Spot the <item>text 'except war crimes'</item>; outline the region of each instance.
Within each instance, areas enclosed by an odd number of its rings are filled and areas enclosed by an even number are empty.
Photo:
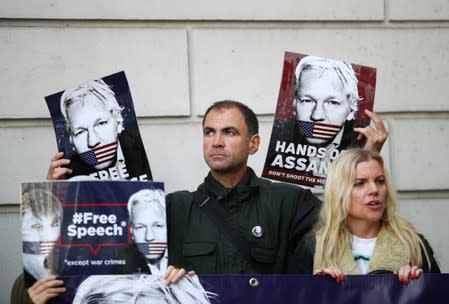
[[[112,265],[125,265],[126,261],[123,259],[117,259],[97,260],[91,260],[87,259],[83,260],[70,260],[64,259],[64,262],[66,266],[78,266],[82,267],[91,266]]]

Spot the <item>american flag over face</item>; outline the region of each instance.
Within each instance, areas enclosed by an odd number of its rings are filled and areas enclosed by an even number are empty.
[[[48,241],[32,242],[28,242],[24,241],[23,244],[23,253],[28,254],[45,255],[49,255],[56,243],[56,241]]]
[[[162,255],[165,251],[167,247],[167,243],[165,242],[151,242],[147,243],[137,243],[137,245],[140,251],[145,255],[153,255],[158,256]]]
[[[343,126],[327,124],[316,122],[300,121],[296,121],[300,129],[302,134],[307,137],[320,139],[324,139],[326,140],[334,138]]]
[[[115,157],[116,156],[117,146],[118,146],[117,141],[101,146],[80,154],[79,155],[83,160],[85,163],[91,166],[95,166],[109,161]]]

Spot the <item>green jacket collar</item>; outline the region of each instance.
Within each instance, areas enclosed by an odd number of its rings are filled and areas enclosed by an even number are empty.
[[[229,189],[225,187],[220,183],[216,180],[215,180],[210,172],[209,173],[202,184],[198,187],[198,191],[206,194],[211,195],[217,200],[234,200],[242,202],[246,201],[246,199],[254,193],[258,191],[259,185],[259,178],[255,174],[253,170],[248,166],[248,171],[244,178],[235,186]]]

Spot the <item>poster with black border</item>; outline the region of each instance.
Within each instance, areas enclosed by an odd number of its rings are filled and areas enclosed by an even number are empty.
[[[21,194],[21,225],[25,284],[28,288],[38,279],[52,274],[60,276],[77,276],[143,273],[161,275],[166,271],[168,258],[166,214],[164,186],[162,182],[139,181],[46,181],[38,182],[22,183]]]
[[[370,125],[370,118],[366,115],[365,110],[373,110],[376,81],[376,68],[358,64],[349,63],[338,60],[290,52],[285,52],[280,89],[268,151],[263,170],[262,176],[267,178],[315,188],[323,188],[330,163],[334,159],[345,149],[355,146],[360,147],[364,145],[363,140],[358,140],[358,134],[353,129],[357,127],[364,127]]]
[[[139,130],[133,102],[125,73],[122,71],[102,78],[90,81],[54,94],[45,97],[46,102],[51,116],[55,132],[58,150],[64,152],[64,158],[70,159],[70,166],[72,173],[68,178],[76,176],[88,176],[103,180],[129,179],[134,180],[153,180],[150,167]]]

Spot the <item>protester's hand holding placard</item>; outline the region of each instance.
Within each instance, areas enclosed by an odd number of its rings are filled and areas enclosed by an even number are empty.
[[[103,180],[117,180],[121,179],[142,180],[152,180],[151,170],[141,138],[135,114],[133,102],[126,77],[124,71],[85,83],[45,97],[52,119],[56,135],[58,150],[64,153],[64,158],[70,159],[71,176],[88,176]]]
[[[62,275],[75,275],[143,273],[163,274],[167,267],[167,231],[165,211],[165,198],[163,184],[154,182],[100,181],[81,181],[73,182],[66,181],[62,182],[39,182],[22,184],[22,202],[21,207],[22,219],[23,257],[25,277],[28,287],[37,279],[51,274]]]

